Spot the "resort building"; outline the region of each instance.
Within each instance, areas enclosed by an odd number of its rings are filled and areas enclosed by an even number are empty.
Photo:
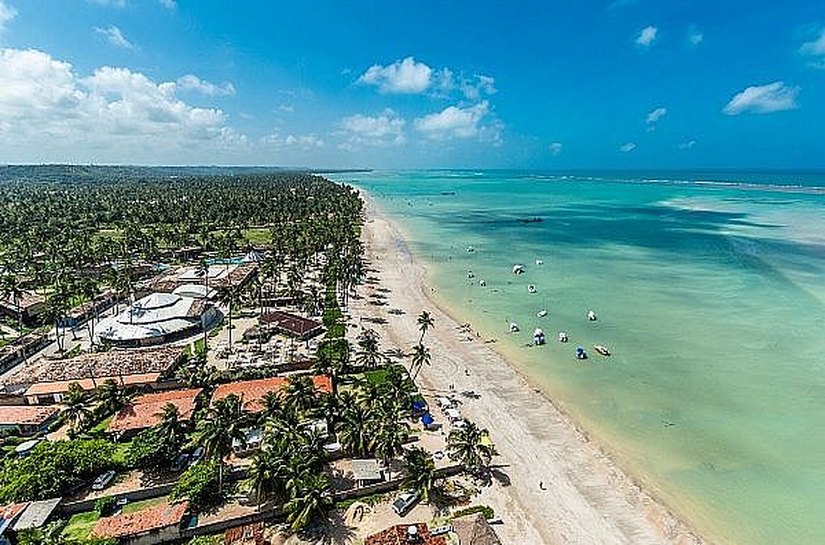
[[[181,538],[182,525],[188,509],[188,502],[181,502],[172,504],[164,503],[131,513],[102,518],[97,521],[91,532],[92,537],[117,539],[121,544],[134,545],[149,545],[157,543],[177,540]]]
[[[3,378],[2,385],[8,395],[19,397],[24,396],[27,404],[58,403],[62,401],[71,384],[75,383],[84,390],[92,390],[109,380],[124,386],[149,385],[155,388],[163,387],[162,378],[172,370],[182,356],[182,349],[178,347],[159,348],[135,350],[111,350],[107,352],[89,353],[72,358],[57,360],[42,359],[34,361]]]
[[[190,421],[196,408],[196,399],[203,389],[186,389],[146,394],[138,397],[114,415],[107,428],[107,432],[115,435],[120,439],[131,436],[140,431],[155,426],[161,422],[164,409],[170,403],[177,408],[180,421]]]
[[[203,298],[198,299],[169,293],[152,293],[135,302],[118,315],[101,321],[97,328],[97,338],[104,344],[125,347],[135,347],[157,345],[184,339],[210,328],[219,323],[223,316],[213,305]]]
[[[41,322],[46,309],[46,302],[44,297],[37,293],[32,291],[27,291],[16,301],[12,298],[0,298],[0,315],[4,315],[15,321],[21,320],[26,325],[30,326],[37,325]]]
[[[303,340],[309,339],[318,335],[323,332],[323,327],[322,323],[294,314],[281,311],[273,311],[262,315],[259,320],[261,324],[275,330],[280,333]]]
[[[33,435],[47,430],[49,425],[54,421],[60,412],[58,408],[53,406],[45,406],[41,407],[25,405],[19,406],[10,406],[0,405],[0,430],[5,431],[11,431],[23,436]]]
[[[226,263],[209,265],[205,275],[198,267],[192,266],[182,267],[170,270],[146,283],[145,287],[151,291],[171,293],[181,286],[195,284],[208,285],[211,290],[218,290],[229,287],[240,287],[245,285],[257,275],[258,264],[254,262],[243,262],[235,263],[230,262]]]
[[[219,385],[215,390],[212,397],[212,403],[234,394],[242,400],[244,407],[251,412],[261,412],[264,408],[262,401],[265,395],[271,391],[279,391],[286,387],[289,380],[285,377],[273,377],[271,378],[235,382]],[[323,393],[332,393],[332,382],[331,377],[324,375],[315,375],[311,378],[317,391]]]

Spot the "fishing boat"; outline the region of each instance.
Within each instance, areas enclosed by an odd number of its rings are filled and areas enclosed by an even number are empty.
[[[568,342],[568,335],[565,331],[560,331],[558,334],[558,341],[564,343]]]
[[[545,262],[541,259],[536,259],[535,262],[536,265],[539,266],[543,265],[544,263]]]
[[[512,268],[512,273],[517,275],[522,274],[526,271],[523,265],[519,264],[515,264]]]
[[[470,279],[474,278],[475,277],[474,273],[470,270],[468,270],[467,273],[467,278]]]
[[[480,280],[479,281],[479,285],[483,287],[486,286],[486,281],[482,279]]]
[[[575,357],[580,360],[584,360],[588,358],[588,356],[584,348],[580,346],[578,348],[577,346],[575,353]]]
[[[534,285],[531,284],[527,286],[527,290],[530,294],[534,294],[537,293],[537,289],[535,285]]]
[[[534,345],[544,345],[546,340],[545,335],[542,329],[536,327],[533,334],[533,339]]]
[[[602,345],[594,345],[593,347],[595,351],[602,355],[606,357],[610,356],[611,354],[607,347],[606,347]]]
[[[545,309],[543,309],[538,312],[537,312],[536,316],[542,318],[540,317],[545,317],[548,315],[548,311]]]
[[[518,324],[514,322],[510,322],[509,327],[509,331],[512,333],[518,332],[519,330]]]
[[[587,314],[587,319],[590,321],[596,321],[597,319],[596,313],[592,310],[589,310]]]
[[[473,246],[468,246],[467,248],[467,252],[469,253],[473,253],[475,250]]]

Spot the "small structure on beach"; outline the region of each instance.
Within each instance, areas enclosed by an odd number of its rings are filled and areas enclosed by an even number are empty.
[[[481,513],[477,513],[455,518],[451,522],[452,528],[457,537],[458,545],[501,545],[501,541],[491,526]]]
[[[363,487],[369,484],[383,481],[383,473],[377,459],[353,459],[351,463],[352,475],[357,487]]]

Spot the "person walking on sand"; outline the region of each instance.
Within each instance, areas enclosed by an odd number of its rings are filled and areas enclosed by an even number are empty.
[[[545,486],[544,485],[543,481],[540,481],[539,486],[540,489],[542,490],[546,490]]]

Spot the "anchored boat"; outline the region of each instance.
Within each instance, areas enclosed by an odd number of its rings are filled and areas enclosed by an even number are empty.
[[[565,331],[560,331],[558,334],[558,341],[564,343],[568,342],[568,335]]]
[[[534,285],[531,284],[527,286],[527,290],[530,294],[534,294],[537,293],[537,289],[535,285]]]
[[[592,310],[589,310],[587,314],[587,319],[590,321],[596,321],[597,319],[596,313]]]
[[[526,271],[523,265],[519,264],[515,264],[512,268],[512,273],[517,275],[522,274]]]
[[[577,346],[575,353],[575,357],[580,360],[584,360],[588,358],[588,356],[584,348],[580,346],[578,348]]]
[[[610,356],[611,354],[607,347],[606,347],[602,345],[594,345],[594,350],[600,354],[606,357]]]
[[[509,331],[512,333],[518,332],[519,330],[517,323],[513,322],[512,321],[509,325]]]
[[[534,345],[544,345],[546,341],[544,331],[539,328],[534,329],[533,339]]]
[[[545,309],[543,309],[536,313],[537,318],[538,317],[545,317],[548,315],[548,311]]]

